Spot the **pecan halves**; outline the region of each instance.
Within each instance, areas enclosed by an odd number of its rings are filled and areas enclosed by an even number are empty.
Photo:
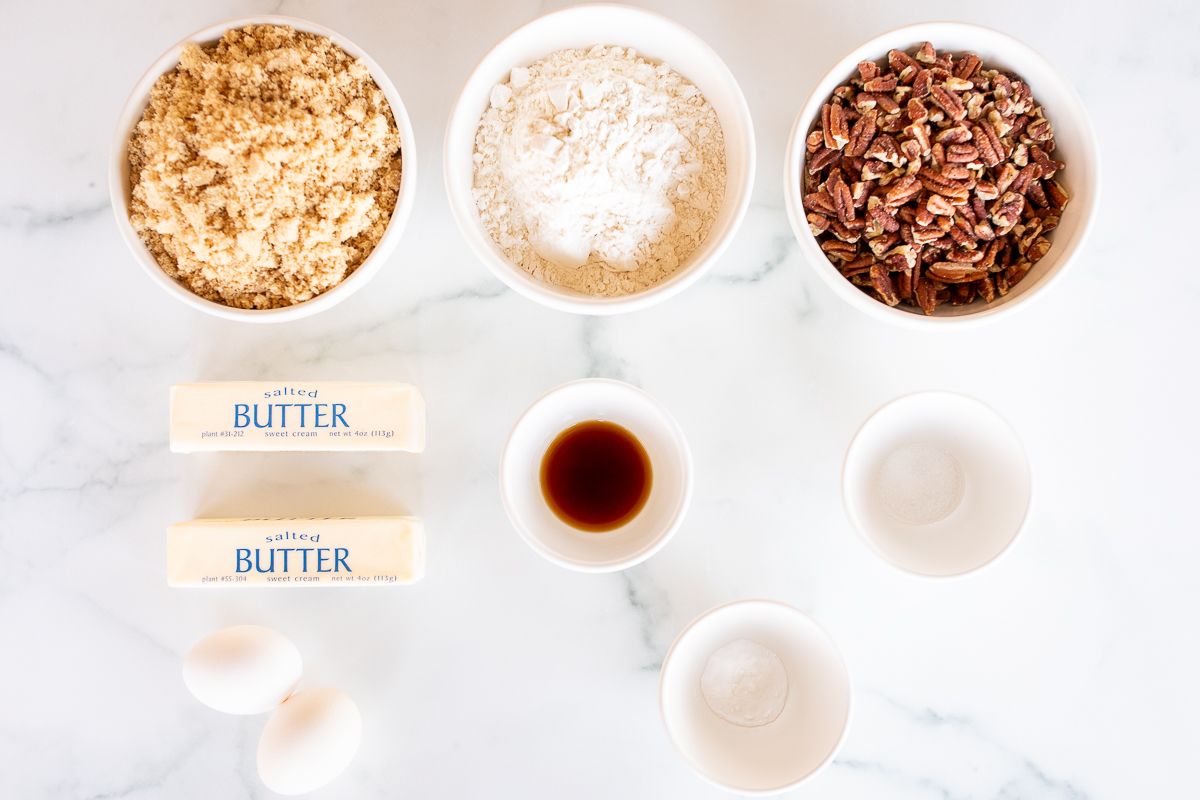
[[[948,179],[941,174],[926,167],[921,169],[917,176],[923,187],[930,192],[940,195],[952,203],[959,204],[965,203],[969,197],[969,187],[963,183]]]
[[[964,119],[967,114],[967,109],[960,97],[944,85],[934,85],[930,91],[930,96],[934,103],[942,109],[948,117],[956,121]]]
[[[879,160],[900,167],[905,161],[894,138],[887,133],[876,136],[864,153],[866,158]]]
[[[887,206],[897,207],[920,195],[922,188],[920,181],[914,176],[908,175],[897,182],[886,192],[884,201]]]
[[[835,210],[839,220],[844,223],[855,219],[856,215],[851,191],[844,181],[839,179],[832,187],[830,192]]]
[[[971,126],[974,141],[984,165],[990,168],[998,165],[1005,157],[1005,152],[1003,144],[992,125],[986,124],[975,124]]]
[[[862,87],[864,91],[872,93],[891,92],[897,88],[898,81],[895,74],[889,74],[876,77],[869,80],[865,81]]]
[[[1043,188],[1050,204],[1053,208],[1061,210],[1067,205],[1069,198],[1066,192],[1059,183],[1053,180],[1049,180],[1044,182]]]
[[[1052,126],[1049,121],[1043,118],[1040,118],[1029,123],[1024,130],[1025,135],[1034,141],[1040,142],[1044,142],[1052,138],[1053,134]]]
[[[808,173],[813,175],[818,174],[829,165],[835,163],[841,156],[840,150],[822,147],[822,149],[809,157],[807,168]]]
[[[977,160],[980,154],[978,148],[969,144],[953,144],[946,148],[946,158],[948,162],[957,163],[968,164]]]
[[[973,285],[976,291],[977,295],[987,303],[991,303],[995,298],[997,293],[995,285],[990,275],[974,283]]]
[[[898,73],[902,72],[908,68],[919,70],[920,65],[915,58],[904,51],[900,50],[890,50],[887,55],[888,63],[892,70]]]
[[[871,266],[869,272],[872,285],[881,300],[890,306],[895,306],[901,301],[887,269],[878,263]]]
[[[868,271],[871,266],[877,262],[871,254],[863,254],[850,261],[843,263],[840,267],[840,271],[847,276],[851,276]]]
[[[996,226],[998,235],[1006,235],[1019,221],[1025,206],[1025,199],[1023,195],[1013,192],[1006,192],[1001,198],[994,203],[990,213],[991,222]]]
[[[937,262],[929,266],[928,271],[930,275],[939,280],[948,283],[964,283],[973,282],[987,277],[987,270],[982,270],[969,263],[948,262]]]
[[[1036,164],[1029,164],[1020,170],[1010,187],[1010,191],[1017,192],[1024,194],[1027,190],[1032,181],[1036,181],[1041,175],[1041,168]]]
[[[805,195],[803,201],[804,206],[808,209],[823,215],[832,217],[837,215],[837,207],[830,193],[826,191],[819,191]]]
[[[821,108],[822,128],[825,146],[836,151],[844,147],[849,142],[849,133],[844,111],[841,105],[827,103]]]
[[[1037,145],[1033,145],[1029,150],[1034,163],[1038,164],[1042,170],[1042,176],[1045,178],[1052,178],[1058,170],[1063,168],[1063,164],[1051,158],[1042,148]]]
[[[877,132],[876,118],[877,112],[873,109],[869,109],[861,114],[852,127],[849,134],[849,141],[844,151],[847,156],[863,156],[867,151]]]
[[[989,67],[975,54],[940,53],[928,42],[909,52],[892,50],[882,60],[860,62],[854,75],[832,92],[804,141],[805,168],[801,179],[806,223],[827,257],[852,284],[889,306],[905,306],[932,315],[939,306],[993,302],[1023,280],[1052,247],[1051,235],[1070,199],[1059,175],[1066,166],[1055,158],[1054,128],[1024,80]]]
[[[1030,263],[1035,263],[1045,256],[1049,250],[1051,245],[1050,241],[1044,237],[1038,237],[1029,247],[1024,254],[1026,258]]]
[[[857,250],[855,244],[844,242],[838,239],[829,239],[821,242],[821,248],[830,259],[845,261],[850,261],[856,256]]]
[[[964,79],[970,79],[979,69],[982,63],[980,58],[976,55],[972,53],[965,53],[960,58],[953,71],[953,76]]]
[[[927,197],[925,207],[931,215],[953,216],[955,212],[955,207],[940,194],[932,194]]]
[[[899,228],[899,224],[894,215],[889,212],[877,196],[869,199],[866,215],[865,233],[870,238],[875,238],[886,232],[896,232]]]
[[[936,142],[946,145],[960,144],[971,140],[973,135],[971,130],[965,125],[960,124],[949,127],[940,131],[935,138]]]
[[[934,64],[937,60],[937,53],[931,42],[926,41],[921,44],[913,57],[917,61],[924,64]]]

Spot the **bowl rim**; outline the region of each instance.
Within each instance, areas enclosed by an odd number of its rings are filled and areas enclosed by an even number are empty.
[[[286,322],[310,316],[337,305],[366,284],[379,270],[395,249],[414,208],[417,188],[417,152],[411,119],[397,89],[385,71],[366,51],[344,35],[325,26],[302,18],[277,14],[261,14],[235,17],[203,27],[181,38],[157,56],[134,83],[120,110],[109,152],[108,183],[110,202],[121,238],[146,275],[168,294],[192,308],[216,317],[242,322],[259,323]],[[251,25],[278,25],[324,36],[367,66],[371,76],[387,98],[400,137],[402,162],[401,183],[396,203],[382,237],[370,254],[349,276],[316,297],[287,307],[268,309],[246,309],[233,307],[200,297],[166,274],[129,223],[129,204],[123,185],[128,166],[127,153],[128,141],[144,110],[155,81],[178,64],[178,52],[186,43],[215,41],[227,31]]]
[[[860,539],[877,559],[903,575],[933,583],[943,583],[965,579],[995,564],[1012,551],[1029,525],[1036,496],[1036,485],[1034,469],[1024,440],[1009,420],[991,405],[970,394],[946,389],[929,389],[903,393],[879,404],[862,419],[846,446],[839,475],[839,489],[844,513]],[[928,396],[942,396],[976,405],[993,415],[997,422],[1011,434],[1020,448],[1029,482],[1029,489],[1022,516],[1008,542],[989,558],[963,571],[939,575],[914,570],[895,561],[883,552],[869,533],[850,501],[847,490],[847,475],[851,454],[863,431],[881,412],[895,404]]]
[[[684,431],[668,408],[642,388],[621,380],[606,378],[582,378],[560,384],[546,391],[528,405],[511,427],[501,449],[497,472],[501,504],[510,523],[529,547],[550,562],[574,571],[595,574],[619,572],[641,563],[655,555],[671,540],[682,525],[690,508],[694,491],[694,464],[692,452]],[[637,395],[662,415],[672,439],[678,444],[683,464],[682,489],[678,508],[667,524],[656,534],[651,543],[628,557],[600,564],[585,563],[567,557],[547,545],[529,529],[522,517],[517,513],[511,499],[512,488],[506,476],[505,466],[511,444],[517,432],[533,412],[552,396],[582,385],[604,385]]]
[[[795,118],[788,138],[783,168],[786,213],[805,260],[833,291],[852,306],[879,320],[925,331],[975,326],[1008,317],[1016,308],[1028,306],[1030,300],[1058,282],[1076,261],[1091,235],[1102,193],[1102,165],[1096,132],[1085,105],[1075,88],[1051,62],[1030,46],[1002,31],[986,26],[947,20],[930,20],[895,27],[874,36],[849,49],[817,81]],[[1081,162],[1089,166],[1093,177],[1092,191],[1084,198],[1073,198],[1072,208],[1079,208],[1082,215],[1078,234],[1072,245],[1051,271],[1043,275],[1022,295],[1000,305],[983,305],[976,311],[953,316],[929,316],[889,306],[864,293],[842,276],[820,250],[804,216],[800,184],[805,155],[803,142],[821,106],[831,91],[822,89],[832,81],[834,86],[851,73],[860,51],[877,48],[880,42],[909,34],[913,40],[932,40],[926,34],[930,29],[955,31],[967,38],[978,35],[994,37],[1023,59],[1040,61],[1067,100],[1056,113],[1066,113],[1079,128],[1083,144]]]
[[[713,786],[747,796],[772,796],[797,788],[825,770],[833,761],[841,750],[847,738],[855,712],[855,696],[853,675],[843,652],[829,631],[811,615],[786,602],[770,598],[757,596],[734,599],[721,603],[698,614],[679,631],[664,655],[660,669],[658,690],[660,719],[666,732],[668,740],[692,771]],[[800,778],[781,786],[763,789],[751,789],[721,782],[701,770],[693,759],[684,753],[673,735],[671,726],[668,721],[664,692],[667,671],[679,644],[696,626],[711,616],[727,611],[733,606],[762,606],[780,608],[803,619],[820,633],[830,646],[846,679],[847,693],[847,707],[842,729],[837,740],[826,757],[809,772]]]
[[[443,181],[452,216],[473,255],[485,264],[491,274],[515,292],[548,308],[582,315],[614,315],[648,308],[680,293],[703,277],[722,256],[740,229],[752,199],[757,163],[756,141],[752,115],[741,86],[721,56],[700,36],[668,16],[630,5],[600,2],[575,5],[547,12],[521,24],[497,40],[483,55],[467,75],[448,116],[443,139]],[[486,231],[479,224],[473,201],[463,197],[451,181],[451,162],[456,160],[451,151],[451,137],[457,120],[466,125],[466,91],[505,43],[528,28],[551,17],[569,17],[598,10],[648,19],[672,28],[691,41],[691,48],[713,62],[732,90],[738,124],[744,128],[746,141],[746,174],[740,190],[742,195],[727,224],[706,258],[692,262],[660,283],[636,293],[615,297],[594,297],[567,291],[538,280],[498,253]],[[655,58],[652,54],[639,51],[639,55]],[[559,48],[550,48],[544,55],[549,55]]]

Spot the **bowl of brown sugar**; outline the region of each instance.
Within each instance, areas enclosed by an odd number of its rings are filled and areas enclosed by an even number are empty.
[[[221,23],[189,35],[161,56],[136,84],[122,112],[110,161],[110,194],[119,229],[134,256],[154,282],[189,306],[219,317],[252,322],[280,322],[310,315],[339,303],[371,279],[394,249],[415,201],[415,150],[410,119],[392,82],[367,54],[337,32],[303,20],[278,16],[256,16]]]

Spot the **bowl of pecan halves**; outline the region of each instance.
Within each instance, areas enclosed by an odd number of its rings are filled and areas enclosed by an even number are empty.
[[[1042,57],[1025,45],[997,31],[959,23],[925,23],[902,28],[872,39],[846,56],[820,81],[795,122],[787,154],[785,188],[789,217],[803,252],[838,295],[875,317],[921,325],[994,319],[1038,293],[1062,275],[1084,241],[1099,200],[1098,152],[1094,133],[1077,93]]]

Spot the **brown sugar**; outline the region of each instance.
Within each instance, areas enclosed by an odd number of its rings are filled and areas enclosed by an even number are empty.
[[[200,297],[238,308],[257,309],[285,307],[311,299],[341,282],[365,260],[381,239],[396,205],[401,177],[400,138],[388,101],[363,64],[324,36],[266,24],[228,31],[214,46],[187,45],[176,68],[161,76],[152,89],[149,105],[130,138],[131,224],[164,271]]]

